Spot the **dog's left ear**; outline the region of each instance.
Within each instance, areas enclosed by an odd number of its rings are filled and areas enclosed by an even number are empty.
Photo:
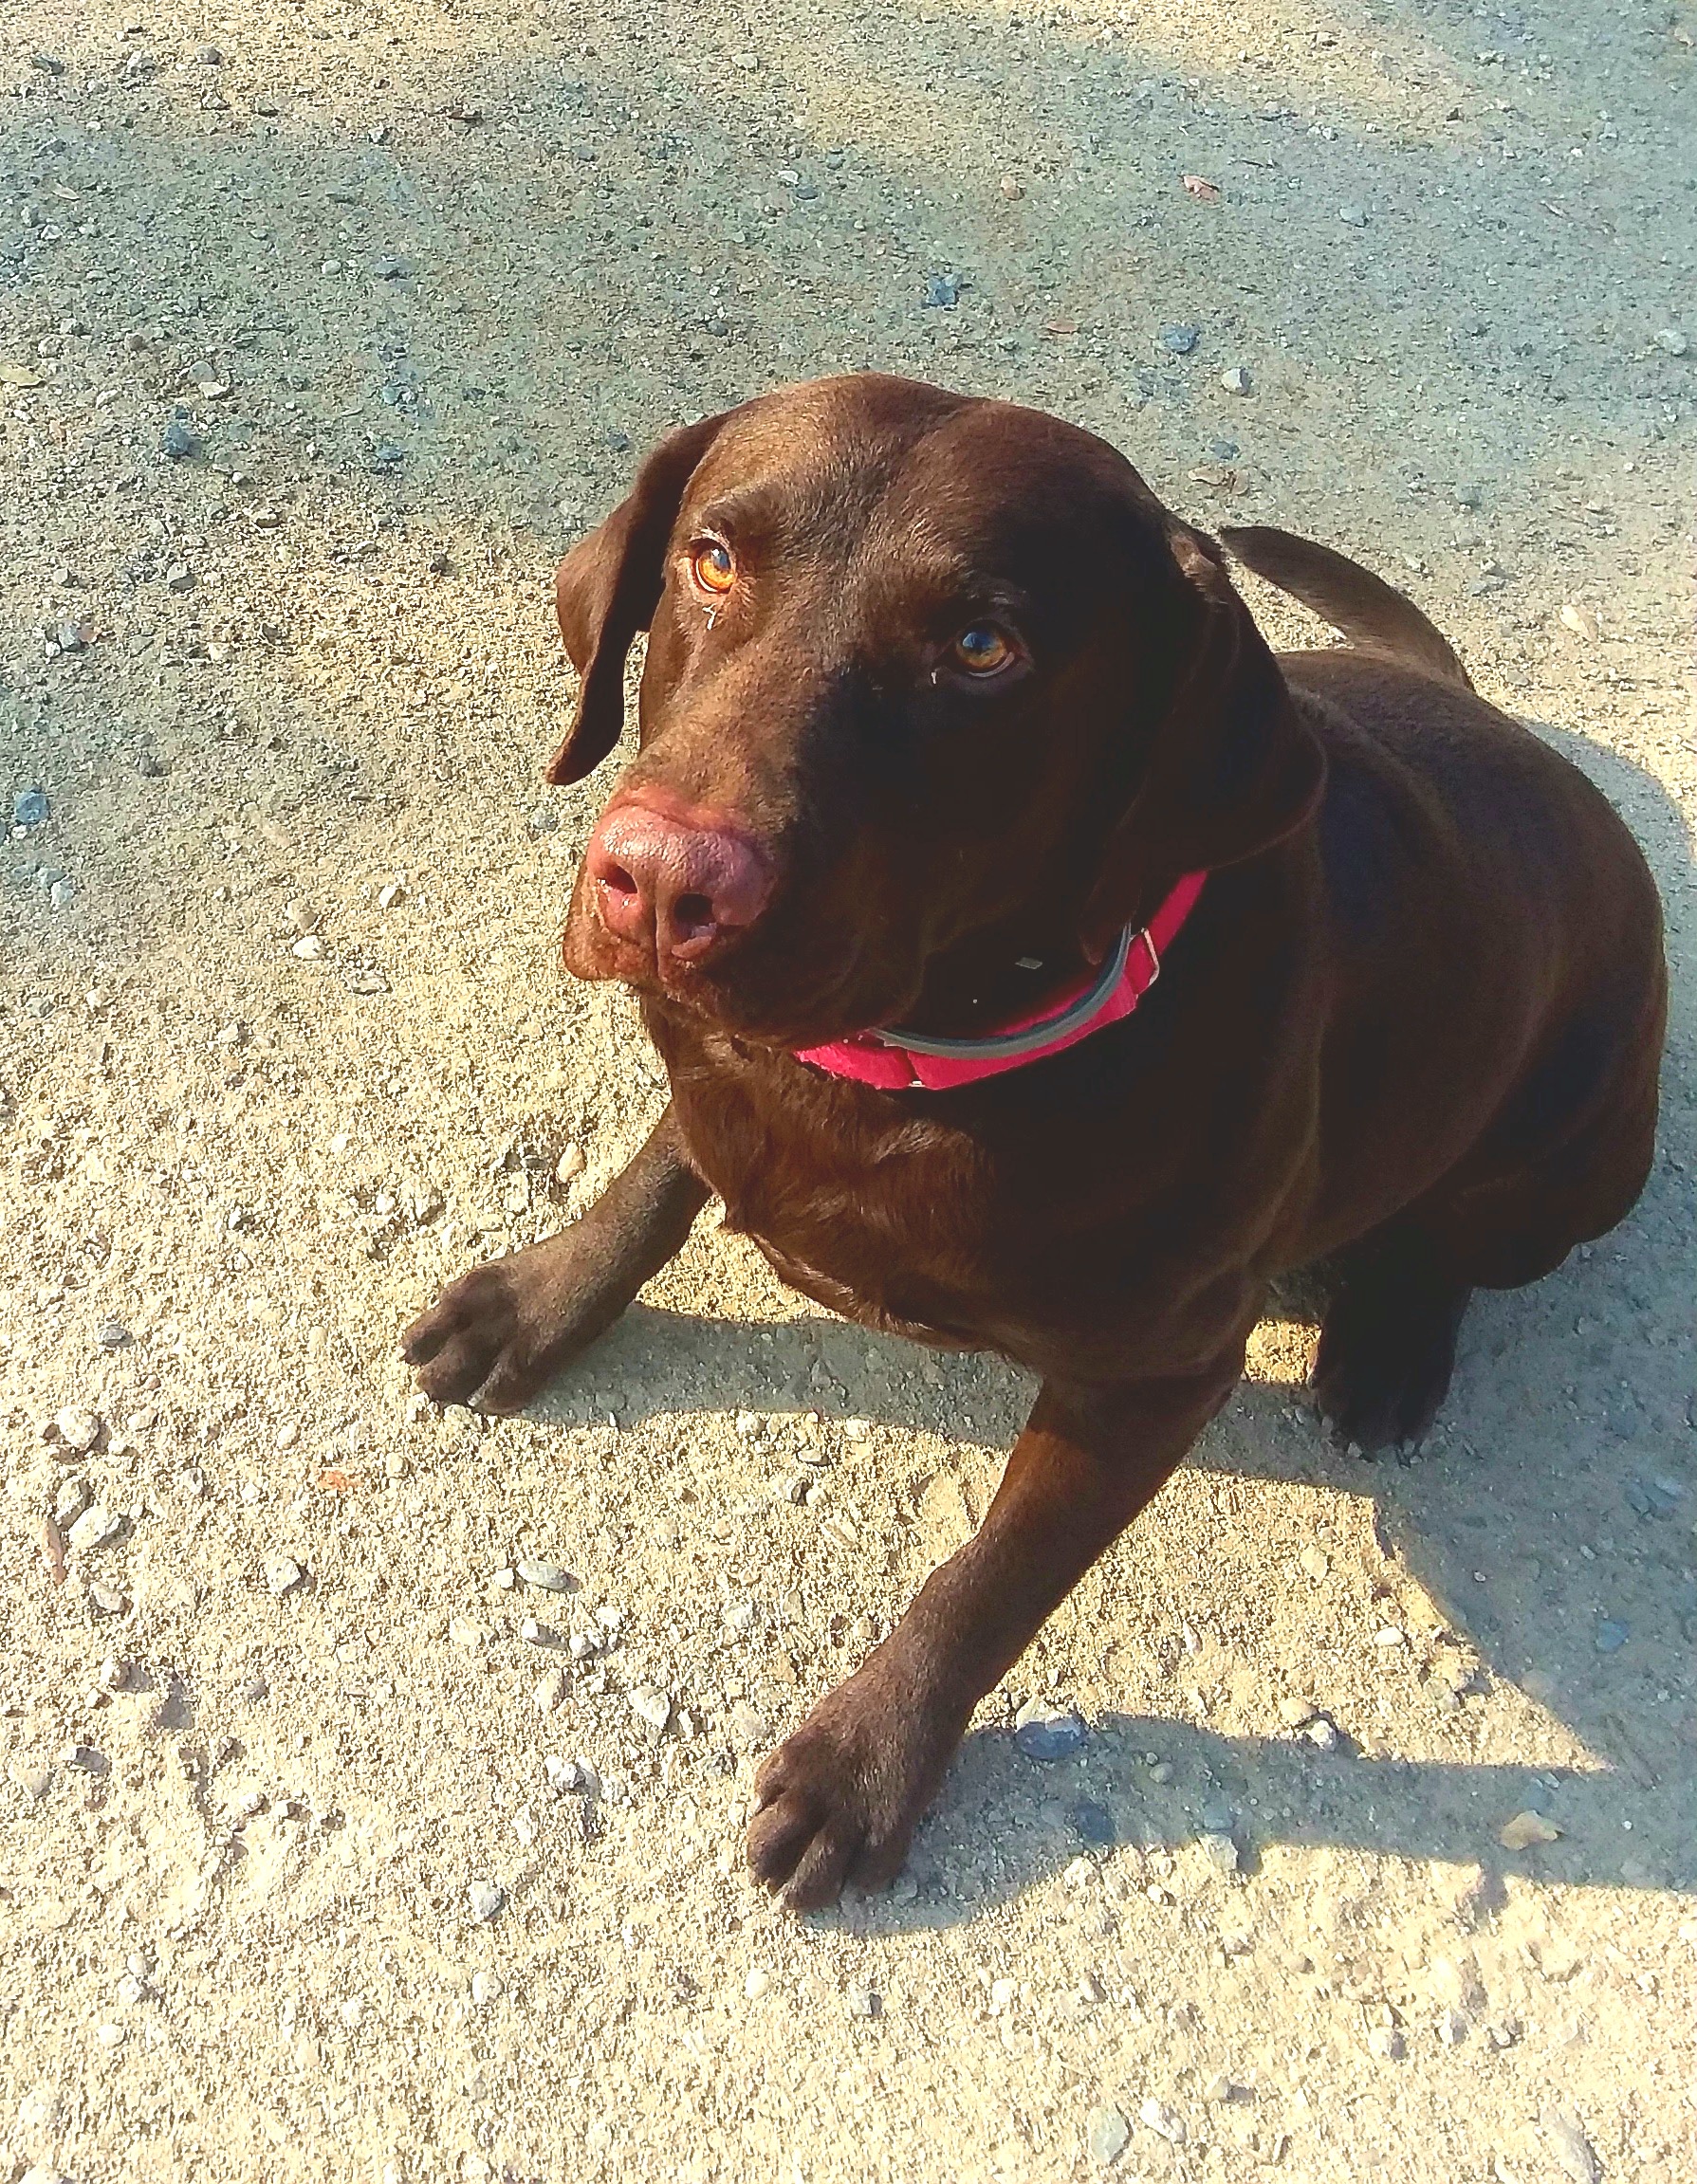
[[[1194,612],[1189,654],[1178,666],[1171,700],[1153,733],[1132,802],[1109,837],[1101,871],[1085,908],[1081,937],[1089,953],[1099,956],[1133,917],[1146,919],[1181,876],[1245,861],[1284,839],[1313,815],[1320,800],[1327,770],[1324,751],[1297,713],[1280,668],[1230,580],[1214,541],[1176,524],[1169,543]]]
[[[644,460],[629,496],[562,560],[556,576],[557,615],[567,653],[581,679],[578,710],[570,730],[544,770],[548,784],[563,787],[584,778],[617,744],[622,725],[625,661],[635,635],[650,624],[663,590],[666,548],[689,481],[731,412],[671,432]]]

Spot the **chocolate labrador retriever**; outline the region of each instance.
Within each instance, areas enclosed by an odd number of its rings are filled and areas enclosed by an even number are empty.
[[[589,842],[564,931],[570,971],[635,985],[673,1093],[655,1132],[598,1204],[562,1235],[463,1276],[404,1338],[432,1397],[516,1411],[607,1325],[677,1249],[710,1194],[797,1290],[860,1323],[938,1345],[996,1349],[1041,1376],[1042,1386],[979,1533],[929,1579],[896,1629],[763,1766],[747,1850],[756,1875],[798,1908],[892,1879],[973,1711],[1086,1569],[1152,1498],[1231,1392],[1274,1279],[1323,1261],[1333,1277],[1315,1368],[1316,1397],[1341,1438],[1368,1448],[1418,1440],[1444,1399],[1469,1290],[1530,1283],[1627,1214],[1651,1163],[1666,994],[1658,895],[1632,835],[1586,778],[1475,694],[1448,645],[1404,596],[1337,554],[1269,528],[1224,532],[1228,552],[1327,617],[1348,645],[1274,657],[1230,581],[1217,542],[1168,512],[1113,448],[1042,413],[872,375],[788,388],[673,433],[644,463],[630,497],[563,562],[557,606],[581,700],[547,778],[575,782],[615,748],[628,648],[647,629],[638,743]]]

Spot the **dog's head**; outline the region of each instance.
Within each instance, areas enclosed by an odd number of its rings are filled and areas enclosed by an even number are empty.
[[[648,457],[627,500],[561,564],[557,587],[561,631],[582,681],[577,719],[547,771],[555,784],[579,780],[613,749],[622,725],[625,657],[638,631],[650,632],[639,696],[639,748],[599,821],[581,870],[565,931],[566,966],[583,978],[615,977],[707,1013],[739,1035],[798,1047],[912,1017],[947,964],[1003,948],[1063,968],[1098,958],[1121,926],[1144,920],[1180,874],[1252,857],[1297,828],[1317,805],[1324,762],[1212,543],[1164,510],[1123,457],[1094,436],[1034,412],[870,374],[802,384],[673,433]]]

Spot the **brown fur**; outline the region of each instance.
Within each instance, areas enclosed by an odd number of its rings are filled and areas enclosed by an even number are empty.
[[[1627,829],[1578,772],[1474,693],[1449,648],[1408,599],[1337,555],[1273,529],[1227,533],[1226,545],[1351,634],[1351,649],[1273,657],[1230,582],[1220,547],[1164,510],[1122,457],[1093,437],[1036,413],[871,376],[790,389],[673,437],[645,464],[630,500],[561,567],[561,627],[584,681],[581,715],[550,775],[575,780],[612,747],[625,649],[648,626],[638,753],[618,787],[734,819],[778,874],[767,909],[700,963],[675,966],[606,931],[581,881],[566,928],[571,968],[634,982],[673,1085],[667,1118],[609,1195],[561,1238],[464,1276],[406,1339],[433,1396],[517,1409],[664,1264],[710,1192],[796,1288],[864,1324],[1005,1353],[1042,1376],[1043,1387],[979,1535],[932,1576],[895,1632],[765,1765],[749,1849],[756,1873],[800,1906],[893,1876],[970,1714],[1079,1577],[1156,1492],[1234,1386],[1271,1281],[1323,1257],[1338,1271],[1317,1361],[1318,1397],[1343,1437],[1367,1445],[1419,1438],[1444,1397],[1468,1290],[1532,1281],[1626,1214],[1651,1161],[1666,983],[1655,888]],[[987,1027],[1083,970],[1123,923],[1143,921],[1181,872],[1211,873],[1155,987],[1132,1018],[1043,1063],[950,1093],[887,1093],[817,1074],[789,1050],[883,1023],[950,1035]],[[937,665],[952,631],[993,611],[1028,647],[1018,677],[994,690],[954,686]],[[710,625],[680,572],[680,549],[708,523],[736,538],[739,587]]]

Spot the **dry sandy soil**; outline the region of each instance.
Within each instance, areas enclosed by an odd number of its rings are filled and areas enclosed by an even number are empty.
[[[1654,2180],[1697,2175],[1692,983],[1678,981],[1662,1161],[1632,1220],[1537,1290],[1478,1306],[1443,1431],[1413,1464],[1363,1466],[1326,1445],[1300,1393],[1312,1330],[1268,1326],[1240,1401],[986,1708],[895,1894],[797,1923],[745,1881],[739,1831],[754,1757],[855,1661],[980,1510],[1029,1389],[993,1361],[936,1363],[803,1310],[710,1222],[594,1359],[527,1421],[493,1425],[413,1403],[396,1331],[458,1268],[567,1220],[637,1140],[662,1095],[627,1000],[557,973],[567,879],[606,778],[550,799],[537,771],[569,697],[545,578],[661,428],[783,378],[869,362],[1046,405],[1115,438],[1192,516],[1282,521],[1356,552],[1421,597],[1494,698],[1540,725],[1615,798],[1657,866],[1680,964],[1692,931],[1691,538],[1697,422],[1696,91],[1690,7],[1318,0],[763,8],[484,4],[175,9],[11,0],[0,24],[0,789],[21,816],[0,855],[0,2179],[999,2178]],[[1038,1766],[1009,1734],[1034,1692],[1080,1710],[1082,1753]],[[526,1558],[570,1571],[568,1594],[512,1578]]]

